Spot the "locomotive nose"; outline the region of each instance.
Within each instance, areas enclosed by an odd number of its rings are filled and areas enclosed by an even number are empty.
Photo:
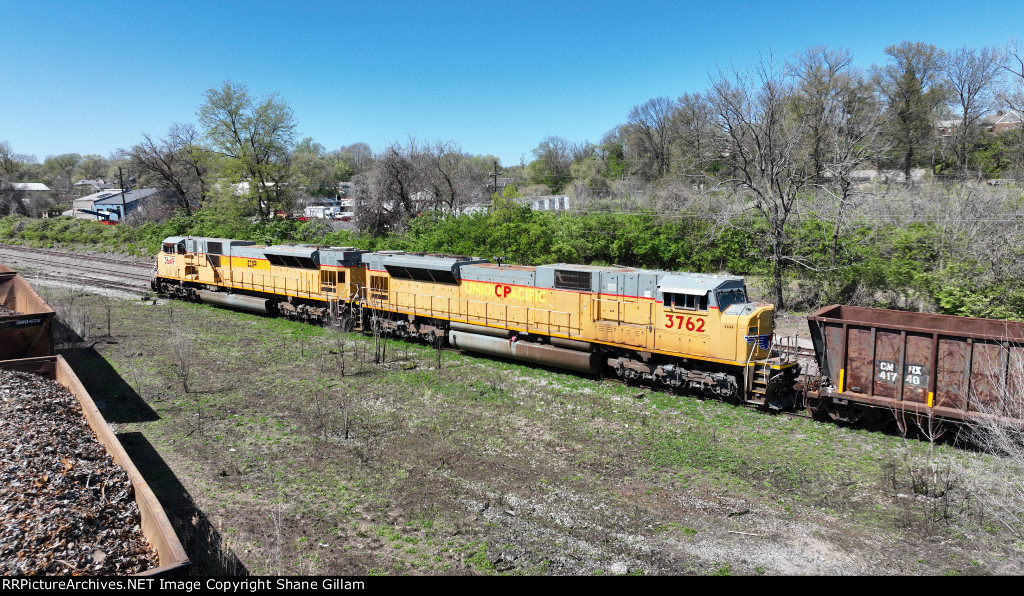
[[[747,344],[753,348],[753,358],[762,358],[767,356],[772,348],[774,329],[774,305],[758,305],[746,321],[744,338]]]

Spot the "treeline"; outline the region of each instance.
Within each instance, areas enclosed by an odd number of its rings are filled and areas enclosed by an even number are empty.
[[[303,242],[331,246],[355,246],[370,250],[389,250],[468,255],[525,264],[569,262],[746,275],[756,295],[770,296],[773,264],[766,257],[767,223],[754,212],[716,220],[697,210],[676,212],[670,216],[653,208],[575,213],[534,211],[516,201],[515,193],[507,190],[488,210],[462,215],[424,214],[411,220],[404,233],[381,235],[333,229],[322,220],[253,219],[224,216],[211,209],[189,214],[182,212],[165,222],[118,226],[67,218],[36,220],[15,216],[0,218],[0,238],[42,246],[74,246],[145,255],[154,255],[165,236],[190,234],[248,239],[262,243]],[[1024,199],[1018,189],[956,187],[903,188],[879,196],[849,212],[841,243],[827,214],[811,211],[797,215],[783,251],[794,265],[784,279],[784,297],[791,309],[808,310],[832,303],[942,312],[951,315],[1024,319],[1024,287],[1018,282],[1024,274]]]
[[[141,234],[126,243],[154,250],[156,236],[187,233],[271,242],[298,241],[499,257],[526,264],[558,261],[628,265],[680,270],[719,271],[764,277],[764,294],[778,306],[812,306],[827,302],[860,303],[988,316],[1022,316],[1024,305],[1013,279],[1020,279],[1021,196],[1015,181],[1024,178],[1024,130],[1010,126],[1004,131],[986,116],[1024,107],[1024,53],[1014,41],[1001,48],[941,49],[926,43],[906,41],[886,48],[887,63],[858,69],[848,51],[815,46],[779,62],[768,55],[747,66],[717,70],[704,91],[651,99],[636,107],[597,144],[548,136],[536,146],[531,163],[501,167],[493,156],[469,156],[449,140],[393,144],[376,153],[360,142],[330,152],[310,138],[294,141],[295,118],[289,105],[276,94],[258,99],[230,80],[209,90],[197,110],[198,124],[174,124],[163,138],[149,137],[107,161],[131,172],[137,185],[171,189],[179,207],[173,218],[97,236]],[[356,209],[357,232],[333,232],[323,222],[302,224],[273,217],[312,198],[334,195],[345,182]],[[0,177],[23,180],[43,171],[58,172],[69,181],[99,160],[52,157],[39,166],[0,143]],[[3,227],[29,242],[64,242],[59,223],[34,223],[12,218]],[[534,213],[517,203],[518,194],[533,196],[552,193],[571,195],[572,213]],[[25,212],[14,199],[0,214]],[[490,202],[492,188],[506,188]],[[985,185],[995,176],[1003,186]]]

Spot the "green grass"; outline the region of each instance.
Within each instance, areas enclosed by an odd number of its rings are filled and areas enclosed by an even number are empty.
[[[201,305],[177,302],[155,307],[115,304],[117,342],[68,355],[84,377],[95,371],[90,388],[106,403],[104,414],[117,419],[119,433],[140,433],[161,455],[201,510],[229,522],[233,544],[261,545],[238,551],[250,570],[269,573],[294,572],[299,567],[325,573],[496,573],[488,558],[489,544],[524,553],[513,572],[550,573],[546,560],[560,558],[567,545],[508,532],[513,523],[533,524],[554,536],[599,545],[609,534],[590,534],[591,527],[627,529],[663,540],[713,536],[703,521],[680,518],[668,505],[681,495],[714,501],[717,495],[736,497],[797,522],[823,516],[847,527],[883,535],[906,532],[906,522],[935,534],[935,522],[919,518],[893,521],[905,508],[882,482],[891,453],[910,453],[913,462],[925,462],[929,447],[884,435],[762,413],[721,403],[597,381],[591,378],[445,351],[440,370],[431,346],[389,341],[385,365],[372,364],[373,338]],[[192,392],[182,393],[167,335],[173,328],[188,333],[199,352]],[[557,511],[578,501],[589,504],[572,513],[585,523],[561,526]],[[286,559],[273,550],[279,531],[294,555]],[[735,563],[716,566],[716,573],[756,573]],[[338,339],[345,344],[345,376],[339,376]],[[582,557],[581,573],[603,568]],[[110,368],[124,380],[121,387],[111,383]],[[937,452],[950,457],[956,452],[940,445]],[[389,557],[372,557],[380,549]]]

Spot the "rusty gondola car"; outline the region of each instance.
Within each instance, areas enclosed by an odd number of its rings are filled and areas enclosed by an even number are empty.
[[[139,513],[141,531],[157,555],[159,565],[136,575],[152,577],[188,575],[191,563],[164,510],[151,488],[128,455],[117,436],[105,420],[88,392],[63,357],[59,356],[42,357],[0,361],[0,369],[30,373],[55,382],[68,390],[79,402],[82,414],[95,435],[95,439],[106,451],[117,465],[124,469],[132,486]],[[95,479],[98,483],[104,479]]]
[[[1024,323],[837,305],[831,305],[807,317],[821,376],[808,384],[805,400],[809,410],[821,417],[843,422],[862,423],[870,428],[886,426],[893,418],[904,432],[913,424],[934,436],[939,436],[953,425],[986,418],[1021,424],[1020,397],[1024,391]]]
[[[0,265],[0,305],[5,308],[0,310],[0,360],[47,356],[53,354],[52,335],[52,320],[55,312],[49,306],[21,276],[7,267]]]

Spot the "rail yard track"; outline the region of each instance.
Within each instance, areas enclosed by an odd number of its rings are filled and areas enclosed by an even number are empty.
[[[37,281],[42,284],[95,289],[101,293],[115,293],[120,295],[135,296],[148,291],[152,268],[151,261],[140,259],[128,259],[121,257],[18,246],[0,245],[0,262],[11,268],[19,271],[25,278]]]

